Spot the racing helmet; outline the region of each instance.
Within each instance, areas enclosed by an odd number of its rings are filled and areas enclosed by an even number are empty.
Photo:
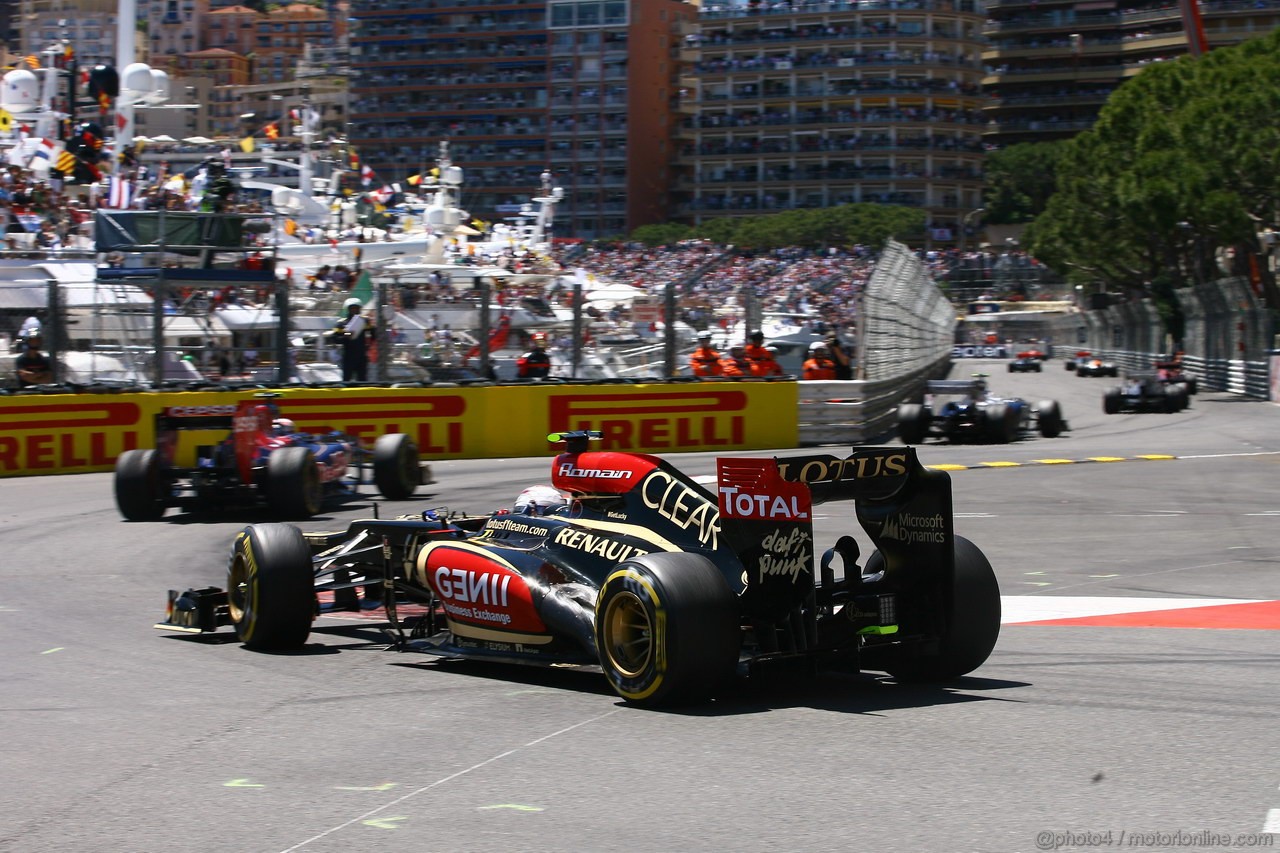
[[[296,433],[296,425],[291,419],[285,418],[277,418],[272,421],[273,432],[277,435],[289,435]]]
[[[542,516],[550,515],[569,505],[569,499],[565,494],[550,486],[544,485],[537,485],[524,489],[516,498],[513,508],[513,513]]]

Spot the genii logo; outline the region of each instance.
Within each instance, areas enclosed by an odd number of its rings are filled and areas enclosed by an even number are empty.
[[[498,555],[476,546],[441,543],[427,546],[420,552],[416,566],[415,578],[418,582],[428,585],[440,599],[448,619],[457,626],[466,625],[504,631],[537,634],[546,633],[547,629],[535,611],[531,590],[517,570]]]

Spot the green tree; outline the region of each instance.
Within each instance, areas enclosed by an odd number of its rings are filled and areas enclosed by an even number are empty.
[[[1055,188],[1057,165],[1065,146],[1063,141],[1017,144],[993,152],[986,158],[984,199],[985,219],[992,224],[1003,225],[1028,223],[1045,210]]]
[[[1260,247],[1256,232],[1273,221],[1280,196],[1280,130],[1274,118],[1280,105],[1280,36],[1280,32],[1231,48],[1151,66],[1112,94],[1093,128],[1064,144],[1056,171],[1056,192],[1028,230],[1025,241],[1034,255],[1073,279],[1129,294],[1154,295],[1168,319],[1177,322],[1173,290],[1212,279],[1229,270],[1238,274],[1257,268],[1278,307],[1274,283],[1256,259]]]
[[[653,247],[664,245],[669,245],[691,238],[694,229],[681,223],[669,223],[645,225],[635,229],[630,236],[631,240]]]

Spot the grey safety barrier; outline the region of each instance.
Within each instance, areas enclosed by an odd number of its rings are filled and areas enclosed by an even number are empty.
[[[879,440],[889,435],[895,427],[898,404],[905,400],[919,398],[923,393],[927,381],[944,377],[951,369],[950,355],[912,373],[881,380],[830,381],[799,381],[798,426],[798,440],[801,446],[836,444],[855,444]]]

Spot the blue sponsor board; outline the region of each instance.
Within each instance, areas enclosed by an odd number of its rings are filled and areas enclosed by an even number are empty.
[[[1010,348],[1006,345],[986,345],[974,344],[972,345],[956,345],[953,349],[953,358],[1010,358]]]

